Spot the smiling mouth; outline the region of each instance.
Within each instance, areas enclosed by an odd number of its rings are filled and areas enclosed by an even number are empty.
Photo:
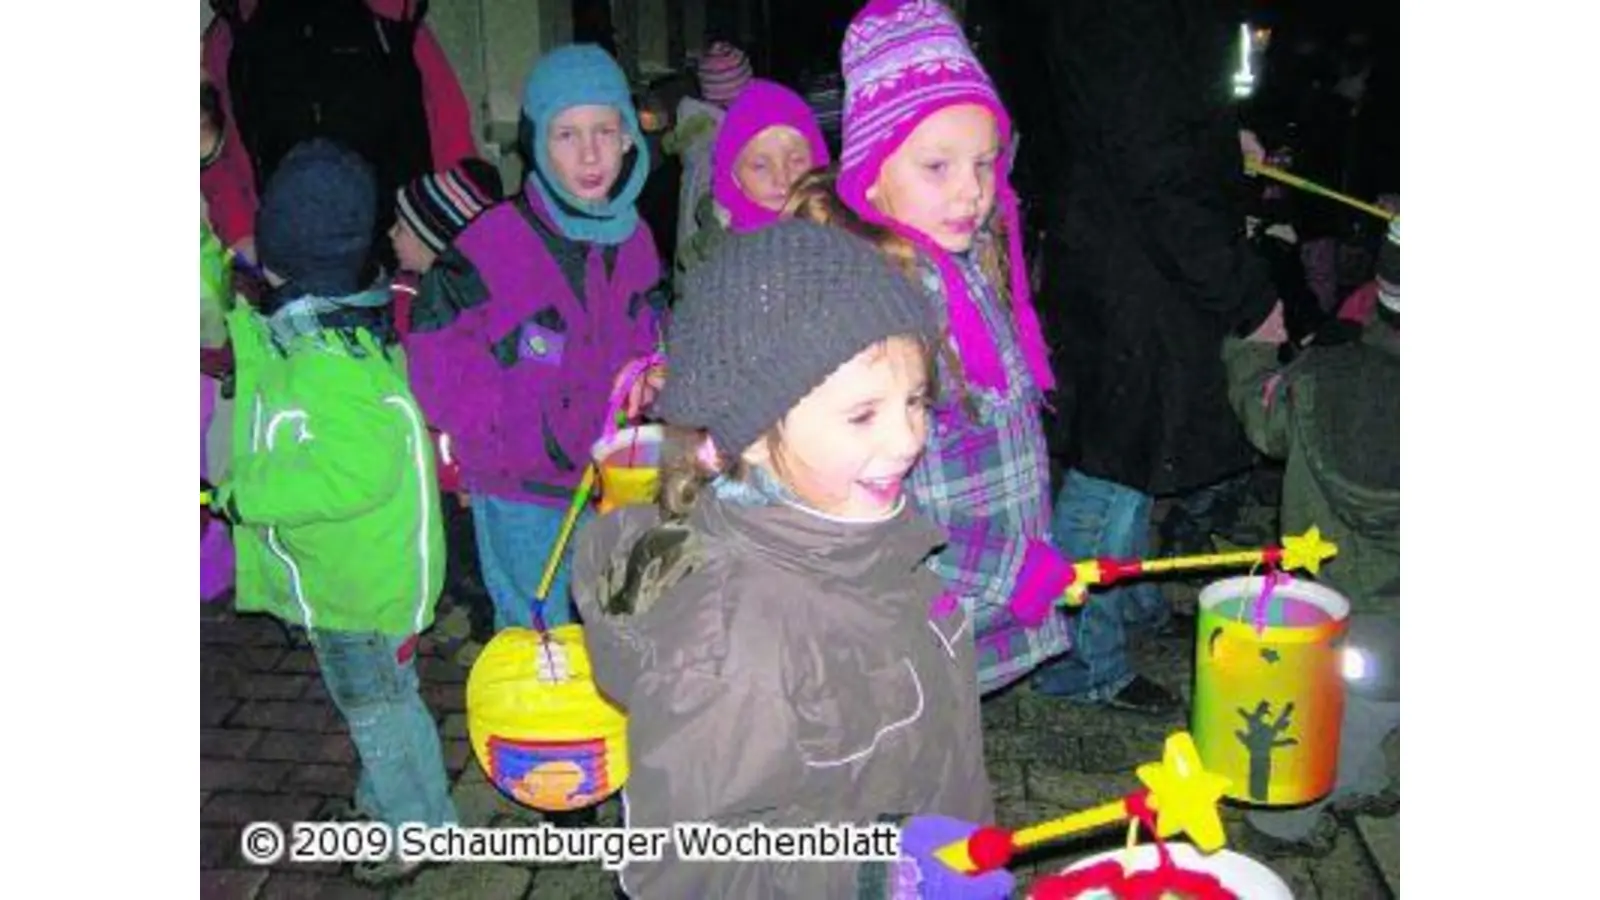
[[[881,503],[888,504],[894,502],[902,493],[904,476],[891,476],[886,478],[862,479],[857,482],[873,499]]]

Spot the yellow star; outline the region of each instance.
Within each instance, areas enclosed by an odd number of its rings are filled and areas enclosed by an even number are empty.
[[[1313,526],[1302,535],[1286,536],[1283,541],[1282,567],[1286,570],[1304,570],[1312,574],[1317,574],[1322,563],[1336,555],[1339,550],[1335,544],[1323,539],[1317,526]]]
[[[1164,839],[1185,833],[1202,852],[1209,853],[1221,848],[1226,842],[1217,802],[1230,784],[1230,779],[1204,770],[1192,737],[1185,731],[1168,736],[1162,762],[1142,765],[1137,769],[1137,777],[1150,791],[1149,806],[1156,811],[1156,828],[1158,836]]]

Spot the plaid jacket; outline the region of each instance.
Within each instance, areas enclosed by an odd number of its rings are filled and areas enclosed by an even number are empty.
[[[948,532],[949,542],[930,562],[930,566],[962,600],[976,627],[979,690],[987,694],[1019,679],[1044,662],[1070,649],[1066,618],[1056,614],[1037,628],[1023,628],[1006,608],[1022,567],[1028,539],[1048,542],[1051,515],[1047,448],[1039,414],[1043,398],[1022,357],[1014,326],[976,266],[963,256],[955,257],[984,320],[996,340],[1010,384],[1004,396],[967,386],[978,413],[976,421],[969,418],[943,358],[939,359],[940,399],[933,411],[928,446],[910,478],[911,494],[920,508]],[[923,270],[924,287],[939,300],[941,318],[944,300],[936,271],[930,266]]]

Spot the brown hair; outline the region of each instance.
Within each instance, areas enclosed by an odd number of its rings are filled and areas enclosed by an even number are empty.
[[[706,430],[663,424],[663,435],[658,505],[664,520],[678,520],[687,516],[705,487],[720,476],[742,481],[748,474],[738,451],[718,453],[717,468],[708,467],[701,458],[701,449],[710,438]],[[778,439],[775,428],[763,438],[772,448]]]
[[[835,189],[837,174],[833,168],[812,170],[797,181],[791,190],[782,215],[842,229],[872,243],[903,274],[914,281],[918,279],[916,249],[910,242],[886,228],[866,221],[843,203]]]
[[[818,169],[802,177],[793,187],[783,215],[841,228],[870,242],[906,277],[921,287],[917,249],[910,241],[885,227],[865,221],[839,198],[836,189],[836,169]],[[977,418],[977,409],[970,396],[960,359],[950,346],[947,333],[942,333],[935,351],[952,383],[957,401],[970,418]],[[1002,248],[997,255],[985,249],[978,258],[985,276],[1002,285],[1005,280],[993,278],[993,271],[1005,272],[1006,257]],[[1002,294],[1002,302],[1009,311],[1008,291]],[[929,384],[937,389],[939,382],[935,376]],[[994,247],[1004,243],[1002,239],[990,242]]]
[[[1012,311],[1012,305],[1010,272],[1012,264],[1026,264],[1025,260],[1010,260],[1009,226],[997,203],[990,216],[989,227],[989,239],[978,243],[976,256],[979,269],[998,298],[1001,310],[1009,316]]]

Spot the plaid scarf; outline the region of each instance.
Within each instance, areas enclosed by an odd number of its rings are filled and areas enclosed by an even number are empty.
[[[276,346],[283,353],[296,338],[320,335],[329,330],[339,332],[355,356],[364,355],[359,343],[353,339],[355,330],[365,329],[384,345],[393,342],[392,323],[388,314],[389,295],[386,289],[378,288],[351,295],[334,298],[304,295],[285,302],[266,318],[266,324]]]

